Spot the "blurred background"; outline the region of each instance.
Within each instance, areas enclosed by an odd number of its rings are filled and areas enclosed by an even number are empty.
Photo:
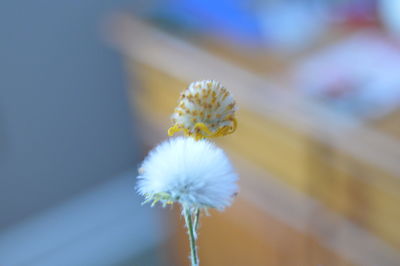
[[[167,138],[166,133],[179,94],[192,80],[217,79],[234,93],[239,108],[237,133],[214,141],[226,150],[240,174],[240,193],[234,205],[224,213],[213,212],[201,220],[199,248],[201,265],[253,266],[276,265],[400,265],[400,165],[400,2],[396,0],[178,0],[14,1],[2,0],[0,7],[0,265],[10,266],[113,265],[188,265],[188,244],[179,209],[143,206],[134,189],[138,165],[152,147]]]

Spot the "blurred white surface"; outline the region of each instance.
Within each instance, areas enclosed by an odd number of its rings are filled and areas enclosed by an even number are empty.
[[[157,208],[142,207],[134,189],[134,171],[119,177],[90,191],[14,226],[0,232],[0,265],[15,266],[29,265],[36,266],[64,266],[115,265],[138,255],[165,240],[168,234],[166,230],[167,222]]]

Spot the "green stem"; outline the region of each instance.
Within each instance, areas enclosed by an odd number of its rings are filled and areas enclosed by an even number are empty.
[[[195,227],[193,226],[192,215],[192,214],[189,208],[185,207],[184,208],[184,214],[186,225],[188,229],[188,233],[190,242],[191,260],[191,262],[192,266],[199,266],[197,251],[195,231]]]
[[[195,213],[194,218],[193,225],[194,223],[194,230],[196,241],[198,237],[197,238],[197,234],[199,223],[200,213],[200,209],[198,208],[196,208],[194,212]]]

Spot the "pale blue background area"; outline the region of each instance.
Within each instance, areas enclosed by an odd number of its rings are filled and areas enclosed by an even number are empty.
[[[133,7],[133,1],[123,0],[106,1],[102,0],[34,1],[2,0],[0,4],[0,211],[0,228],[9,225],[34,212],[52,206],[92,185],[111,178],[117,174],[136,165],[138,157],[138,149],[132,124],[131,110],[128,105],[126,80],[120,55],[102,41],[100,31],[102,20],[114,10],[121,8],[127,9]]]

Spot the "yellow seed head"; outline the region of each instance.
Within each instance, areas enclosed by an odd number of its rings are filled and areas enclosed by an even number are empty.
[[[236,119],[233,117],[237,108],[231,93],[218,82],[213,80],[204,80],[191,83],[188,88],[183,91],[180,95],[178,106],[175,110],[172,116],[173,125],[167,132],[171,136],[182,129],[186,136],[191,136],[198,139],[228,135],[234,132],[236,128]]]

